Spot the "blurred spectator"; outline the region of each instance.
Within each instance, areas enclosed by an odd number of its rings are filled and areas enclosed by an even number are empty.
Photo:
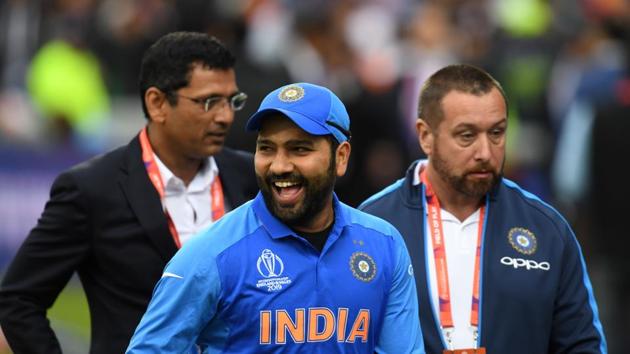
[[[90,151],[101,151],[104,146],[103,140],[106,136],[105,131],[107,123],[109,110],[109,99],[100,69],[98,59],[84,49],[71,42],[62,40],[55,40],[45,44],[34,57],[29,71],[28,88],[32,98],[50,127],[52,137],[62,142],[69,142],[74,139],[78,147]]]
[[[617,102],[598,107],[595,112],[592,134],[590,170],[591,178],[588,203],[586,203],[584,212],[592,215],[591,240],[592,252],[600,262],[604,261],[609,293],[607,298],[611,301],[601,307],[609,321],[610,341],[611,353],[620,353],[630,346],[630,339],[625,332],[625,324],[630,315],[630,259],[627,255],[630,243],[627,238],[627,224],[625,220],[628,210],[626,206],[630,197],[630,188],[626,177],[630,175],[630,166],[626,163],[619,163],[619,157],[630,157],[630,141],[627,136],[630,126],[630,79],[618,81],[619,95]]]
[[[11,90],[0,91],[0,147],[4,144],[26,145],[30,146],[39,144],[41,133],[43,129],[39,123],[34,110],[30,103],[28,96],[23,90]]]
[[[610,82],[618,79],[623,70],[625,57],[624,49],[621,43],[610,36],[601,25],[593,23],[586,24],[564,44],[553,66],[549,83],[549,103],[554,131],[559,131],[567,118],[571,106],[576,100],[589,99],[594,99],[598,101],[609,100],[611,96],[611,91],[599,89],[611,86]]]
[[[557,37],[553,30],[550,4],[546,1],[538,0],[493,1],[490,10],[498,27],[493,38],[494,45],[486,59],[486,64],[491,73],[496,73],[497,79],[504,84],[504,88],[508,96],[509,106],[509,124],[505,173],[526,189],[546,200],[551,200],[548,176],[553,141],[549,131],[550,121],[546,103],[548,78],[553,59],[557,51]]]
[[[625,179],[630,171],[626,163],[619,163],[619,157],[630,155],[630,143],[625,133],[630,127],[630,30],[630,3],[622,1],[597,1],[584,1],[585,27],[574,40],[567,45],[568,50],[559,58],[554,77],[551,105],[557,115],[556,124],[558,128],[559,141],[552,175],[557,195],[567,208],[573,208],[574,219],[579,221],[578,225],[587,231],[584,244],[587,257],[592,257],[599,266],[597,289],[607,301],[601,303],[602,318],[609,335],[610,353],[624,352],[630,342],[624,333],[625,323],[630,312],[627,300],[630,296],[630,262],[624,251],[630,246],[625,237],[625,205],[630,197],[630,190]]]
[[[625,352],[630,345],[630,339],[625,331],[627,319],[630,314],[630,260],[627,256],[626,251],[630,245],[626,235],[627,225],[624,221],[627,216],[627,203],[630,198],[630,188],[626,179],[630,172],[630,166],[622,161],[630,154],[630,141],[626,134],[630,126],[630,4],[626,1],[600,1],[590,3],[598,6],[596,14],[611,38],[623,44],[624,56],[624,70],[606,85],[599,85],[599,90],[608,93],[608,100],[599,100],[591,103],[594,116],[591,135],[589,172],[590,178],[588,199],[583,205],[582,215],[592,215],[591,235],[592,253],[603,264],[609,300],[604,309],[610,323],[611,341],[611,352]]]
[[[47,20],[51,22],[47,25],[52,33],[49,40],[44,42],[31,61],[27,75],[27,89],[37,109],[44,119],[46,138],[63,145],[71,145],[84,151],[101,152],[105,145],[110,106],[109,97],[101,71],[99,59],[92,54],[87,47],[87,33],[95,1],[87,0],[75,0],[73,1],[57,1]]]
[[[109,91],[117,95],[131,94],[135,95],[137,91],[137,80],[142,53],[157,38],[166,33],[175,30],[178,17],[174,1],[162,0],[100,0],[94,9],[95,23],[90,26],[90,43],[87,43],[98,56],[104,69]],[[182,1],[192,7],[197,3],[193,1]],[[204,10],[203,6],[195,10]]]
[[[25,76],[29,62],[33,54],[38,49],[40,34],[42,9],[41,1],[14,0],[0,1],[0,109],[0,138],[5,137],[7,141],[15,143],[33,143],[37,141],[40,132],[37,121],[28,101],[26,90]]]
[[[615,102],[614,83],[622,77],[626,60],[623,45],[610,36],[599,23],[589,23],[571,40],[565,46],[554,64],[549,85],[549,105],[552,115],[552,128],[558,140],[552,168],[552,180],[557,200],[567,208],[574,209],[578,203],[583,203],[590,183],[588,153],[590,149],[590,137],[594,118],[593,105],[606,105]]]
[[[453,24],[448,8],[443,2],[427,1],[417,5],[409,11],[410,16],[403,29],[401,63],[403,86],[400,100],[404,120],[401,128],[410,156],[423,156],[417,140],[416,124],[418,107],[418,98],[421,86],[432,73],[445,66],[458,62],[458,56],[455,49],[456,43],[456,29]]]
[[[347,9],[343,26],[344,41],[348,48],[350,61],[345,63],[355,78],[356,86],[346,103],[352,117],[353,153],[347,174],[339,183],[338,192],[343,194],[346,201],[353,205],[357,205],[371,193],[378,191],[389,184],[402,173],[409,159],[405,138],[406,130],[400,98],[402,94],[401,73],[401,53],[394,11],[382,4],[371,4],[367,2]]]
[[[40,1],[14,0],[0,1],[0,54],[0,75],[1,83],[0,87],[4,90],[11,89],[22,89],[25,87],[24,82],[24,78],[30,58],[36,50],[38,45],[41,16]]]

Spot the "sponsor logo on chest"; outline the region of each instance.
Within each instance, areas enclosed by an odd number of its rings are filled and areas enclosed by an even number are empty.
[[[538,246],[538,242],[534,233],[528,229],[521,227],[514,227],[508,232],[507,239],[512,248],[519,253],[526,256],[530,256],[537,252]],[[549,271],[551,267],[550,263],[546,261],[538,261],[517,257],[504,256],[500,260],[500,264],[516,269],[520,269],[528,271]]]
[[[500,262],[504,265],[513,267],[515,269],[535,270],[539,270],[546,271],[550,270],[550,263],[545,261],[539,262],[530,259],[516,258],[506,256],[501,258]]]

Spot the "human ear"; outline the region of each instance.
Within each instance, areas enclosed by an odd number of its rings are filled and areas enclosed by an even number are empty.
[[[336,173],[338,177],[344,176],[346,172],[351,151],[351,146],[349,142],[345,141],[338,146],[335,153],[336,157]]]
[[[145,104],[149,115],[149,119],[153,122],[159,123],[163,123],[166,118],[166,112],[167,100],[166,95],[162,91],[155,87],[150,87],[145,93],[144,98]]]
[[[419,144],[422,149],[427,156],[431,156],[433,144],[434,138],[434,132],[426,121],[420,118],[416,121],[416,127],[418,135]]]

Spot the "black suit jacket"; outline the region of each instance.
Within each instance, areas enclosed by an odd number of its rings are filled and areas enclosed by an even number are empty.
[[[123,353],[150,300],[153,288],[166,264],[178,250],[169,231],[159,196],[149,179],[142,161],[139,141],[137,137],[128,145],[82,163],[59,175],[52,186],[50,197],[38,222],[21,247],[6,274],[0,290],[0,324],[15,354],[58,353],[62,351],[45,315],[73,274],[77,272],[84,288],[90,309],[92,326],[91,353]],[[253,158],[251,154],[224,148],[221,153],[215,156],[227,206],[234,208],[254,197],[258,189],[255,180]]]

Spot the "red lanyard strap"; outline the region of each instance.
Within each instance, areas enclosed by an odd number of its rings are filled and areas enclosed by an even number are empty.
[[[154,153],[149,141],[146,126],[141,131],[139,136],[142,154],[142,159],[148,174],[149,178],[157,191],[163,204],[165,192],[164,184],[157,164],[155,160]],[[211,206],[212,220],[215,221],[222,217],[225,213],[224,198],[220,180],[217,175],[213,181],[210,188],[211,200]],[[177,247],[181,247],[180,239],[174,223],[167,210],[165,208],[165,213],[170,232]]]
[[[426,202],[428,210],[429,229],[433,245],[438,292],[440,319],[441,326],[446,329],[454,327],[451,308],[449,282],[444,241],[444,237],[440,206],[439,201],[426,177],[426,171],[422,171],[420,175],[421,180],[426,189]],[[479,275],[481,251],[481,244],[485,211],[485,206],[481,206],[479,218],[477,243],[475,257],[471,314],[471,325],[477,328],[479,320]]]

